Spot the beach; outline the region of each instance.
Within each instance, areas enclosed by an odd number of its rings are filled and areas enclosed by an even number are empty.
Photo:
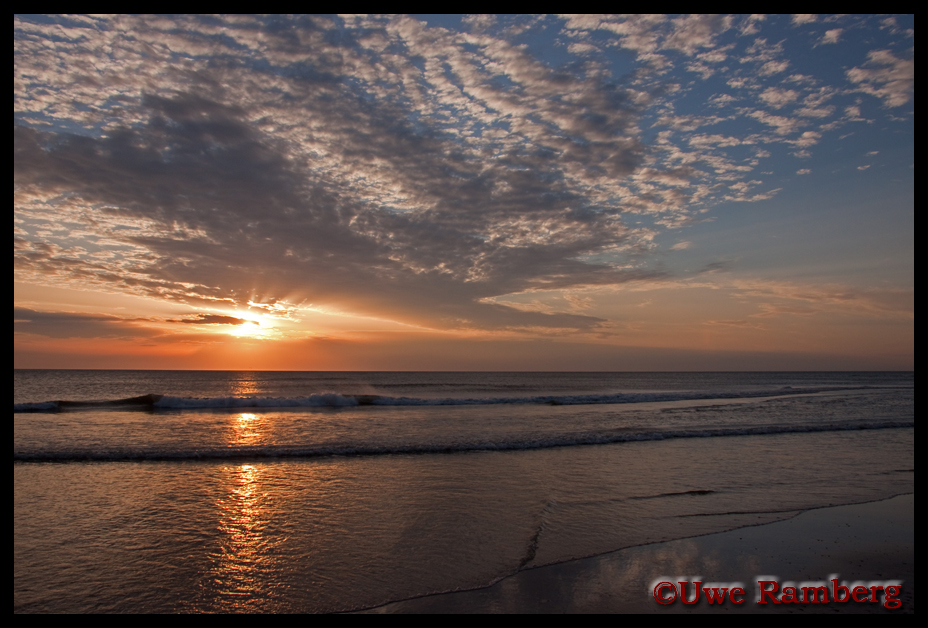
[[[367,611],[379,613],[807,613],[914,613],[914,493],[876,502],[811,510],[784,521],[685,539],[624,549],[613,553],[522,572],[484,589],[439,595],[398,602]],[[822,581],[834,577],[842,581],[862,581],[867,586],[871,581],[901,580],[900,607],[895,609],[885,608],[882,603],[774,604],[768,599],[765,605],[756,604],[753,593],[756,576],[774,576],[783,581]],[[656,603],[650,583],[659,577],[699,577],[705,582],[719,583],[741,581],[749,591],[743,604],[710,605],[703,599],[693,605]]]
[[[764,574],[784,579],[901,579],[911,587],[912,551],[898,549],[898,534],[881,544],[886,532],[915,522],[910,508],[914,492],[914,373],[558,373],[58,371],[14,371],[14,612],[332,613],[377,609],[382,611],[687,612],[701,608],[678,603],[659,607],[647,590],[652,579],[702,576],[717,582],[745,582]],[[749,601],[739,611],[759,610]]]

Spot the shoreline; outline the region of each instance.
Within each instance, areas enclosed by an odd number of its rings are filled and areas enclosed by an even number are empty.
[[[720,613],[914,613],[914,492],[875,501],[810,509],[782,521],[737,528],[729,531],[631,547],[596,556],[521,571],[490,586],[469,591],[451,592],[395,602],[358,612],[373,613]],[[902,580],[901,607],[893,610],[878,603],[774,604],[758,605],[754,598],[756,576],[777,576],[782,582],[828,580],[836,574],[839,582]],[[746,582],[745,604],[708,605],[703,599],[695,605],[659,604],[652,597],[651,583],[664,576],[674,580],[694,576],[706,583]]]

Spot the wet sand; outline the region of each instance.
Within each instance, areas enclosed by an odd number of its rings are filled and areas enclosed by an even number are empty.
[[[914,613],[914,493],[871,503],[824,508],[802,512],[788,520],[715,534],[629,548],[599,556],[523,571],[484,589],[444,594],[397,602],[367,611],[386,613],[828,613]],[[825,581],[836,575],[840,582],[902,580],[901,609],[889,610],[879,603],[775,604],[758,605],[755,600],[756,576],[775,576],[784,587],[787,581]],[[747,593],[743,604],[710,605],[703,599],[693,605],[684,605],[679,601],[666,605],[657,604],[652,594],[652,583],[667,576],[674,582],[682,578],[698,576],[703,582],[743,582]]]

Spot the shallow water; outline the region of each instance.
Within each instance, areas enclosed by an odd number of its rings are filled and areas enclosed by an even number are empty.
[[[14,413],[14,610],[21,612],[74,611],[331,611],[363,608],[429,593],[485,586],[520,570],[637,545],[776,520],[807,508],[864,501],[914,490],[914,374],[655,374],[207,373],[92,371],[15,371],[14,404],[57,400],[104,402],[149,394],[189,400],[298,399],[322,394],[452,402],[444,404],[219,407],[114,407],[104,403],[65,411]],[[464,404],[453,401],[502,399],[505,403]]]

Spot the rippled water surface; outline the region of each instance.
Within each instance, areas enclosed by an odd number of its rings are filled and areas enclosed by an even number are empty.
[[[914,490],[914,374],[887,373],[673,374],[439,373],[287,373],[96,371],[15,371],[14,376],[14,611],[328,611],[357,609],[429,593],[484,586],[526,568],[636,545],[776,520],[810,507],[865,501]]]

